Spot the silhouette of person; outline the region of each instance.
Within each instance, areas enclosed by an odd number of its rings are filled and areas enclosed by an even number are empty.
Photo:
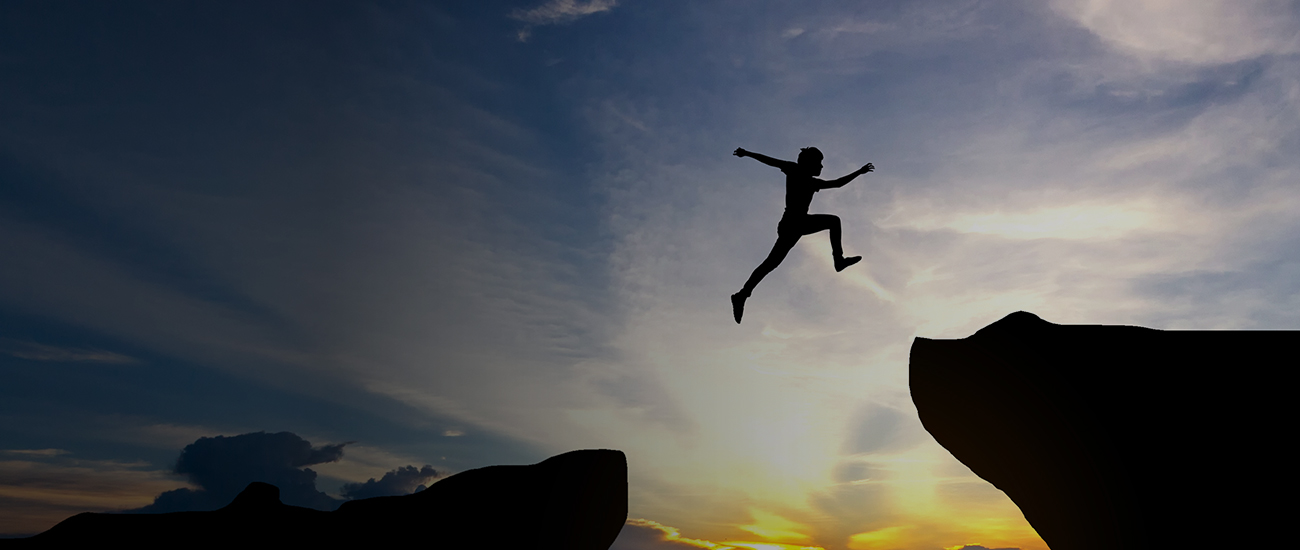
[[[802,236],[829,229],[835,269],[839,272],[861,260],[860,256],[844,257],[841,242],[841,223],[837,216],[826,214],[809,214],[808,210],[814,193],[823,189],[842,187],[860,175],[875,170],[870,162],[858,170],[835,180],[827,181],[816,178],[821,174],[823,155],[816,147],[801,148],[797,162],[781,160],[737,148],[733,154],[739,157],[750,157],[764,164],[777,168],[786,174],[786,208],[777,228],[777,240],[768,256],[753,272],[740,291],[731,296],[733,315],[737,323],[741,322],[745,302],[759,282],[779,265]]]

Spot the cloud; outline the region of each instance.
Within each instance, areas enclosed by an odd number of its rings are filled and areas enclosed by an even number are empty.
[[[0,352],[17,358],[35,361],[50,362],[72,362],[122,364],[133,364],[140,363],[137,359],[114,352],[92,349],[67,348],[45,345],[32,342],[22,342],[3,338],[0,342]]]
[[[704,540],[684,538],[677,529],[659,523],[651,520],[636,518],[629,518],[615,542],[611,545],[610,550],[641,550],[664,549],[717,548],[714,544]]]
[[[721,543],[707,540],[683,537],[678,529],[650,520],[631,517],[626,523],[615,542],[610,546],[610,550],[678,550],[699,549],[722,550],[822,550],[818,547],[766,542],[762,543],[731,541]]]
[[[364,482],[345,483],[341,489],[342,499],[336,499],[317,489],[316,484],[318,473],[306,466],[335,463],[343,459],[345,443],[313,447],[310,442],[291,432],[270,433],[258,432],[232,436],[203,437],[183,449],[173,472],[185,477],[194,488],[183,488],[167,491],[157,496],[152,504],[128,512],[137,513],[155,513],[215,510],[228,504],[250,483],[258,481],[276,485],[280,490],[281,500],[286,504],[322,510],[333,510],[346,500],[409,494],[423,489],[425,484],[439,474],[429,464],[419,468],[409,465],[390,470],[378,480],[371,478]],[[55,450],[27,451],[50,453]]]
[[[15,455],[15,456],[37,458],[47,458],[70,454],[70,452],[62,449],[46,448],[48,449],[22,449],[6,450],[0,451],[0,454]]]
[[[568,23],[588,15],[608,11],[617,5],[617,0],[589,0],[585,2],[578,0],[551,0],[545,4],[529,10],[516,10],[509,16],[514,19],[535,25],[544,25]]]
[[[1198,63],[1226,63],[1272,53],[1294,53],[1300,44],[1294,32],[1296,13],[1293,2],[1273,0],[1214,0],[1191,3],[1168,0],[1057,0],[1052,3],[1053,7],[1119,50],[1141,57]]]
[[[899,410],[895,408],[877,404],[871,404],[863,409],[852,423],[843,448],[844,454],[862,454],[899,451],[904,450],[925,440],[925,433],[916,416]]]
[[[1172,207],[1153,198],[1140,197],[1124,201],[1081,203],[1039,207],[1027,211],[1011,212],[998,211],[972,212],[951,211],[938,213],[919,205],[900,203],[895,214],[881,223],[881,227],[898,228],[905,227],[922,231],[950,229],[962,233],[988,234],[1010,239],[1056,238],[1061,239],[1114,239],[1136,231],[1148,230],[1157,225],[1174,225]]]
[[[345,443],[315,448],[309,442],[290,432],[273,433],[258,432],[228,437],[201,438],[183,449],[174,470],[176,474],[184,475],[197,489],[182,488],[161,493],[151,505],[130,511],[141,513],[214,510],[226,505],[251,482],[260,481],[277,486],[281,492],[281,500],[286,504],[330,511],[343,502],[315,489],[317,473],[305,466],[336,461],[342,458]]]
[[[384,496],[406,495],[423,490],[427,482],[439,474],[428,464],[419,469],[409,465],[388,472],[377,482],[373,477],[363,483],[349,483],[342,486],[341,495],[349,499],[360,499]]]
[[[891,526],[871,531],[855,534],[849,537],[848,546],[851,550],[866,550],[880,547],[892,544],[896,544],[900,540],[905,540],[906,533],[913,528],[910,526]]]
[[[517,9],[510,14],[510,18],[526,23],[525,27],[519,31],[518,37],[521,42],[526,41],[531,35],[531,26],[565,24],[593,14],[608,11],[617,5],[617,0],[588,0],[584,2],[580,0],[551,0],[545,4],[529,10]]]

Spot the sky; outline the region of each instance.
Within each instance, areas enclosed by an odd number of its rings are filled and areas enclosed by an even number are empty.
[[[529,464],[577,448],[614,448],[629,457],[629,520],[613,549],[1046,549],[1010,499],[951,457],[921,426],[907,388],[908,351],[913,338],[962,338],[1016,310],[1056,323],[1140,325],[1160,329],[1299,329],[1300,317],[1300,2],[1275,0],[807,1],[488,0],[483,2],[133,3],[4,2],[0,7],[0,534],[35,534],[74,514],[220,500],[265,463],[320,508],[350,498],[405,493],[459,471],[495,464]],[[738,147],[790,161],[809,145],[822,149],[827,179],[873,162],[876,171],[814,198],[812,211],[841,217],[846,251],[865,260],[836,274],[825,233],[807,236],[749,298],[743,324],[732,321],[729,299],[771,248],[783,206],[783,173],[732,153]]]

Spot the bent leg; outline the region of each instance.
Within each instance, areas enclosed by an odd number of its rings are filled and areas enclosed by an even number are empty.
[[[835,269],[838,273],[862,260],[860,256],[844,257],[841,242],[841,223],[839,218],[833,215],[819,214],[808,216],[804,226],[805,234],[817,232],[824,229],[829,230]]]
[[[826,214],[816,214],[807,216],[806,221],[802,228],[805,235],[815,233],[824,230],[830,230],[830,240],[834,258],[843,258],[843,251],[841,243],[841,221],[837,216]]]
[[[752,273],[739,294],[748,297],[760,281],[780,264],[798,241],[799,236],[780,235],[768,256]]]

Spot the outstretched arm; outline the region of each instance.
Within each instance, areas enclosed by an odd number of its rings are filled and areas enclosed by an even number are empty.
[[[783,168],[793,164],[792,162],[773,158],[760,154],[748,151],[738,147],[733,153],[734,155],[742,158],[747,157],[753,158],[766,165],[778,168]]]
[[[872,163],[868,163],[858,170],[840,178],[834,180],[826,181],[824,186],[821,188],[837,188],[842,187],[850,182],[860,175],[865,173],[874,171],[874,166]]]

